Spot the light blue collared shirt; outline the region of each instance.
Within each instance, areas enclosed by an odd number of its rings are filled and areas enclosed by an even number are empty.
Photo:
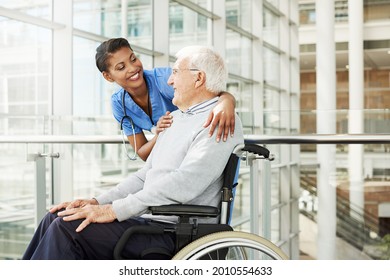
[[[199,103],[188,108],[186,112],[184,113],[189,114],[195,114],[203,112],[207,110],[208,112],[209,110],[209,106],[212,106],[213,104],[218,102],[219,98],[217,95],[216,97],[206,101]]]

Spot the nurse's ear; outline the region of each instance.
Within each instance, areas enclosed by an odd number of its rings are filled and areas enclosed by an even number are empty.
[[[105,71],[103,71],[102,74],[105,80],[109,81],[110,82],[114,82],[114,81],[111,77],[110,73]]]

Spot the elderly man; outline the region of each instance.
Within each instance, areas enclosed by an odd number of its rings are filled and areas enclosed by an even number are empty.
[[[218,54],[208,47],[192,46],[180,50],[177,55],[177,59],[168,82],[174,89],[173,103],[180,109],[171,113],[173,120],[172,126],[161,133],[144,167],[107,192],[95,198],[62,203],[52,208],[40,224],[23,258],[28,259],[112,259],[115,244],[126,229],[135,225],[148,225],[152,216],[147,214],[150,206],[178,203],[218,206],[221,200],[220,193],[223,170],[234,147],[244,142],[240,120],[236,116],[235,127],[235,134],[222,143],[217,143],[214,138],[209,136],[208,129],[203,127],[204,121],[218,101],[218,93],[225,90],[227,73],[224,61]],[[142,251],[149,247],[161,247],[173,252],[174,246],[174,237],[170,235],[152,236],[137,235],[133,237],[126,249],[125,255],[129,258],[137,259]]]

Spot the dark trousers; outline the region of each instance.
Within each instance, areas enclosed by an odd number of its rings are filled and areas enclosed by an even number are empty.
[[[78,233],[75,231],[82,220],[67,222],[55,214],[48,213],[42,220],[35,233],[22,259],[61,260],[92,259],[113,259],[113,253],[115,245],[124,231],[130,227],[137,225],[149,225],[149,221],[141,218],[130,219],[121,222],[115,221],[111,223],[93,224],[88,225],[85,229]],[[170,251],[174,251],[174,237],[168,234],[160,235],[149,235],[137,234],[130,238],[123,255],[129,259],[139,259],[142,252],[146,249],[152,247],[160,247]]]

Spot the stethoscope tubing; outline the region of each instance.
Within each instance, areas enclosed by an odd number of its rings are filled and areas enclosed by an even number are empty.
[[[129,159],[132,160],[136,160],[137,158],[137,144],[136,140],[134,124],[133,119],[129,116],[128,116],[126,112],[125,101],[125,96],[127,92],[125,91],[124,90],[122,97],[122,107],[124,115],[121,120],[120,123],[120,130],[121,130],[123,146],[124,152]],[[126,147],[126,141],[129,139],[125,139],[125,135],[123,129],[123,123],[125,119],[129,119],[128,120],[130,123],[133,135],[134,145],[134,154],[131,156],[130,156],[127,148]]]

